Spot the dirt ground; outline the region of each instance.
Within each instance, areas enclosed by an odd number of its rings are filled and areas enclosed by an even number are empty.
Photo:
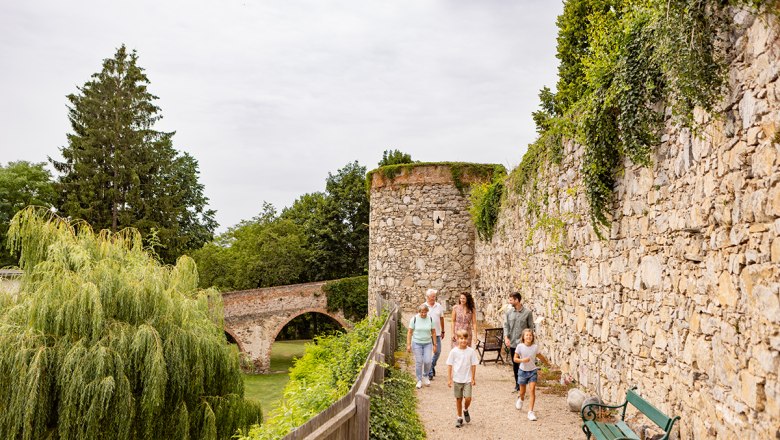
[[[450,341],[444,341],[441,356],[437,364],[437,375],[428,387],[423,386],[418,392],[418,411],[426,429],[428,439],[451,439],[490,440],[528,438],[544,440],[573,439],[583,439],[584,435],[580,427],[580,418],[578,413],[569,411],[566,401],[565,389],[553,386],[543,386],[544,376],[540,378],[540,385],[537,389],[534,411],[539,421],[528,421],[527,416],[528,397],[526,395],[526,407],[521,411],[516,410],[514,405],[517,394],[513,392],[514,383],[511,364],[496,364],[478,365],[476,376],[476,385],[473,389],[473,398],[470,409],[471,422],[460,428],[455,427],[456,416],[455,401],[452,389],[447,386],[446,373],[446,359],[451,347]],[[408,367],[414,372],[414,360],[411,356]],[[552,379],[559,377],[554,371],[546,375]],[[405,316],[406,323],[412,315]],[[449,321],[446,330],[449,334]],[[556,381],[550,380],[548,385]]]

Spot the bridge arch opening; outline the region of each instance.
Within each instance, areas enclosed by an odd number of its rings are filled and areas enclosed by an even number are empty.
[[[237,345],[239,352],[243,352],[245,351],[243,346],[241,342],[233,333],[233,332],[227,329],[224,329],[224,334],[226,339],[229,344],[233,344]]]
[[[310,311],[297,315],[285,323],[278,331],[274,337],[274,341],[301,340],[310,340],[319,335],[328,334],[335,332],[341,332],[345,330],[345,326],[333,317],[323,313]]]
[[[317,336],[334,332],[343,331],[350,328],[349,323],[338,315],[334,316],[323,309],[303,309],[281,321],[271,333],[270,346],[266,354],[266,365],[269,365],[271,372],[285,370],[293,364],[289,356],[300,357],[303,353],[303,344]]]

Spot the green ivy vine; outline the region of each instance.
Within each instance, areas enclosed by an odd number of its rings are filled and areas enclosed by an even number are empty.
[[[625,157],[643,166],[651,164],[652,150],[659,142],[667,110],[684,125],[694,128],[693,111],[697,107],[709,112],[724,92],[727,56],[715,44],[716,36],[730,27],[726,6],[745,5],[776,13],[777,0],[737,0],[725,1],[703,0],[567,0],[557,23],[559,29],[558,40],[559,76],[556,94],[546,88],[540,93],[541,107],[533,116],[540,136],[528,149],[521,163],[510,175],[511,187],[528,201],[538,199],[537,176],[548,163],[561,163],[563,139],[570,139],[584,149],[581,170],[590,210],[590,220],[599,236],[610,224],[610,209],[613,189]]]
[[[479,238],[484,241],[489,242],[493,237],[501,206],[504,189],[504,181],[507,173],[498,173],[493,176],[492,181],[473,185],[470,195],[470,206],[469,211]]]

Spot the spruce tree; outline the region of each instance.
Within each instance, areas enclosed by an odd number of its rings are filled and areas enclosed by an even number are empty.
[[[246,429],[262,420],[259,404],[244,399],[237,350],[227,343],[222,326],[221,296],[214,290],[197,290],[197,272],[192,258],[182,256],[175,266],[161,264],[144,251],[139,232],[129,228],[113,234],[106,229],[97,234],[84,222],[71,223],[41,208],[28,208],[15,215],[9,229],[9,246],[21,250],[20,265],[24,272],[19,293],[0,293],[0,438],[12,440],[41,439],[229,439],[239,428]]]
[[[151,240],[161,245],[157,250],[164,261],[172,262],[184,252],[199,248],[212,237],[216,225],[213,211],[206,208],[208,200],[203,194],[203,185],[198,182],[198,163],[191,155],[178,153],[173,146],[173,132],[156,131],[153,126],[163,117],[154,102],[159,99],[148,91],[149,80],[138,63],[136,51],[128,52],[123,44],[113,57],[103,61],[102,71],[92,75],[92,79],[79,88],[77,93],[69,95],[68,117],[73,131],[67,135],[68,145],[60,148],[64,161],[49,160],[62,175],[57,184],[60,211],[69,217],[87,220],[95,229],[110,229],[113,233],[127,227],[135,227],[146,237],[154,234]]]

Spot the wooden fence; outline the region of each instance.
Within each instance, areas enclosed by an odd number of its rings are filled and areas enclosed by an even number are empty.
[[[394,361],[393,357],[396,347],[397,335],[401,314],[398,306],[377,296],[377,313],[388,310],[389,314],[380,332],[376,342],[350,391],[343,397],[299,427],[284,437],[284,440],[304,440],[367,440],[369,436],[369,426],[370,404],[369,392],[371,385],[383,383],[385,375],[385,364],[392,365]]]

